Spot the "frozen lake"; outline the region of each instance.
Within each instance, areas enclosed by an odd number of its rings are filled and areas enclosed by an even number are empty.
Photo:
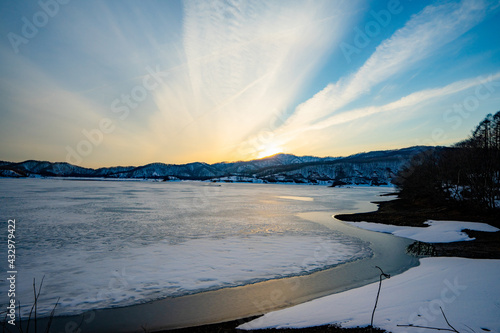
[[[127,306],[170,297],[175,297],[233,286],[240,286],[266,280],[303,275],[372,256],[373,252],[368,242],[308,219],[301,218],[300,214],[311,212],[327,212],[332,213],[371,210],[375,207],[368,202],[381,199],[378,195],[392,190],[387,188],[329,188],[322,186],[251,184],[224,184],[220,186],[199,182],[82,181],[47,179],[0,179],[0,213],[2,217],[2,244],[6,243],[7,219],[16,219],[16,268],[18,272],[16,300],[20,301],[26,314],[31,305],[33,277],[38,282],[45,277],[42,295],[38,307],[39,314],[48,314],[59,297],[58,315],[78,314],[91,309]],[[2,278],[0,290],[8,290],[6,281]],[[2,298],[2,307],[6,306],[7,298]]]

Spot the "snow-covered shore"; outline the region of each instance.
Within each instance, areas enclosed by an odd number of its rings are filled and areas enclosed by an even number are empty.
[[[500,260],[482,260],[458,258],[426,258],[421,260],[421,265],[389,279],[383,281],[380,297],[373,325],[394,332],[429,332],[418,328],[399,327],[398,325],[413,325],[449,328],[440,312],[441,307],[451,325],[461,332],[500,332],[500,288],[498,288],[498,276],[500,276]],[[344,327],[369,326],[378,286],[378,282],[363,287],[328,296],[289,308],[267,314],[262,317],[238,327],[247,330],[267,328],[298,328],[323,325],[333,323],[339,324]]]
[[[429,227],[415,227],[388,225],[379,223],[361,222],[345,222],[351,225],[367,230],[375,231],[392,234],[396,236],[407,238],[423,242],[434,243],[444,243],[475,240],[471,238],[462,230],[471,230],[487,232],[494,232],[499,231],[499,229],[488,224],[484,223],[469,222],[449,221],[436,221],[430,220],[424,223]]]
[[[460,332],[500,332],[500,289],[497,284],[500,274],[500,260],[441,257],[421,259],[420,265],[389,279],[384,279],[373,325],[394,332],[428,332],[428,329],[399,326],[408,325],[442,328],[449,328],[441,312],[442,308],[450,324]],[[344,327],[369,326],[378,287],[378,282],[363,287],[324,297],[283,310],[272,312],[238,327],[245,330],[251,330],[267,328],[299,328],[332,324],[338,324]],[[494,232],[499,230],[486,224],[459,222],[429,221],[430,227],[424,228],[387,226],[373,223],[350,223],[359,227],[398,235],[422,241],[443,242],[450,242],[470,239],[460,231],[470,229]]]

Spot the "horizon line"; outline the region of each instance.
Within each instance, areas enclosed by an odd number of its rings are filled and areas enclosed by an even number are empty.
[[[427,147],[427,148],[438,147],[447,147],[440,145],[415,145],[411,146],[389,149],[383,149],[367,151],[362,151],[348,155],[342,156],[325,156],[303,155],[298,155],[282,152],[267,156],[259,158],[249,160],[227,161],[222,161],[213,163],[209,163],[200,161],[194,161],[185,163],[175,164],[177,163],[156,162],[152,162],[141,165],[130,165],[126,166],[122,165],[92,167],[83,166],[75,164],[70,163],[66,161],[56,161],[29,159],[17,162],[4,160],[0,160],[0,162],[3,162],[15,164],[20,164],[32,161],[35,162],[45,162],[53,164],[66,164],[86,169],[99,170],[97,169],[116,168],[121,167],[125,168],[130,167],[138,168],[153,164],[157,164],[174,165],[179,166],[198,163],[209,165],[237,163],[241,163],[264,160],[280,155],[286,155],[298,157],[314,157],[323,159],[326,158],[345,158],[356,155],[366,153],[389,151],[394,151],[412,148]]]

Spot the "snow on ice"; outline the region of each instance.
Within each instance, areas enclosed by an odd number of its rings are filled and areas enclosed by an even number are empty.
[[[436,221],[430,220],[424,223],[429,227],[413,227],[389,225],[366,222],[346,222],[352,225],[360,228],[375,231],[392,234],[398,236],[412,239],[423,242],[436,243],[442,243],[464,241],[469,241],[475,239],[470,237],[462,231],[467,229],[471,230],[487,232],[494,232],[499,231],[499,229],[488,224],[484,223],[449,221]]]
[[[428,329],[401,327],[397,325],[409,325],[448,328],[440,309],[441,307],[451,325],[461,332],[500,332],[500,288],[498,288],[498,276],[500,276],[500,260],[485,260],[443,257],[421,259],[421,265],[389,279],[383,280],[381,292],[374,319],[374,326],[394,332],[428,332]],[[363,287],[324,297],[286,309],[269,313],[255,320],[239,326],[240,329],[249,330],[268,328],[302,328],[336,323],[344,327],[369,326],[378,287],[378,282]]]

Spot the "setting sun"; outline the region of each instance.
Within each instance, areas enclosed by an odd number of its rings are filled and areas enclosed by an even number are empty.
[[[283,153],[283,149],[281,147],[274,145],[269,145],[265,146],[262,146],[259,150],[257,157],[258,158],[262,158],[274,155],[279,153]]]

